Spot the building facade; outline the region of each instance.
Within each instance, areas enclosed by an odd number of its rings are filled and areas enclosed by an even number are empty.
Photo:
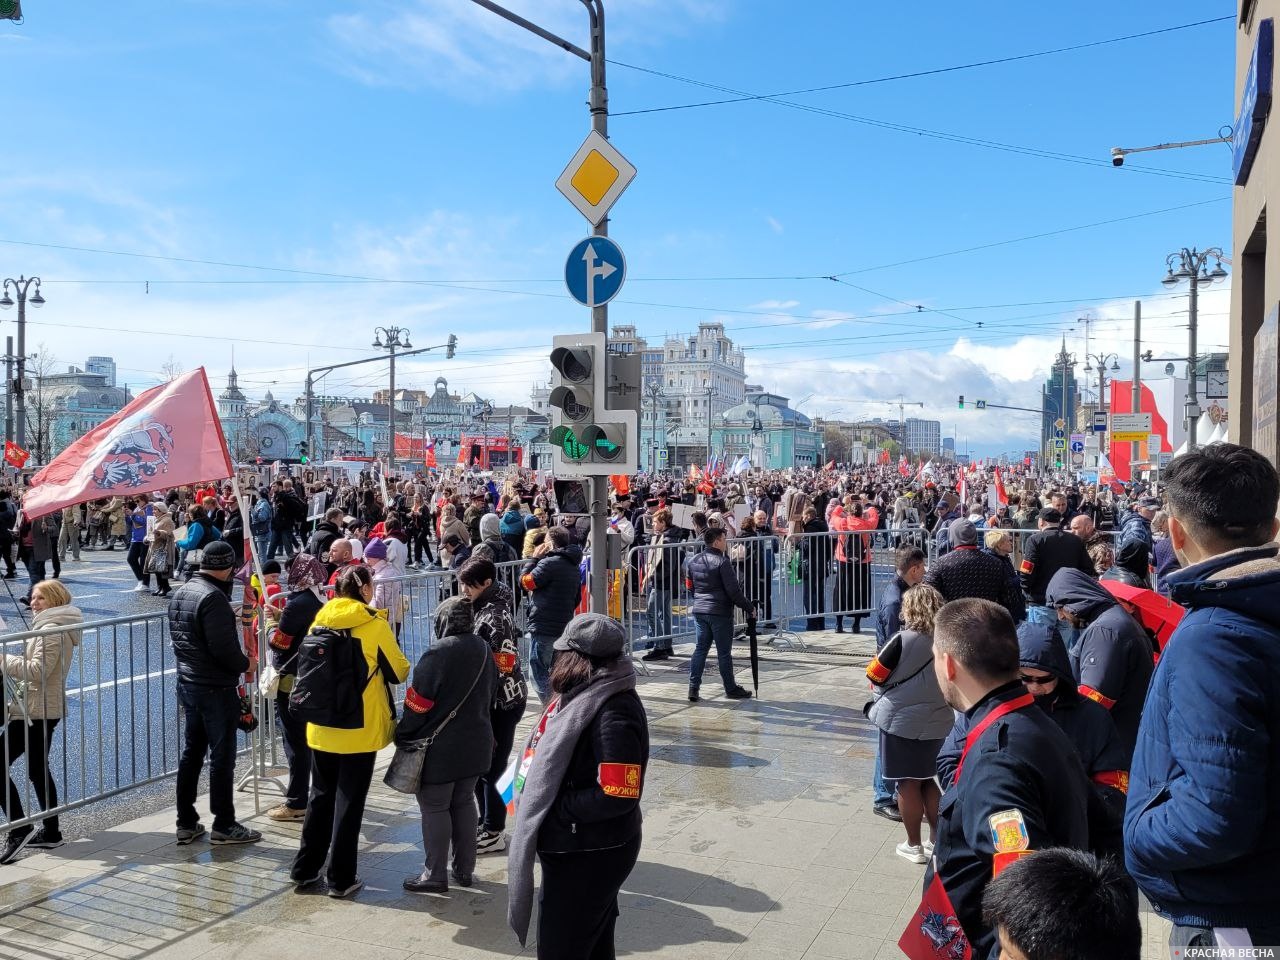
[[[106,385],[113,388],[117,386],[117,371],[116,364],[113,358],[108,356],[92,356],[87,358],[84,370],[87,373],[104,375],[106,381]]]
[[[743,403],[728,408],[717,418],[712,430],[713,454],[729,464],[746,455],[753,467],[774,470],[796,467],[812,467],[818,465],[822,447],[821,435],[813,430],[810,419],[789,406],[789,398],[759,390],[753,390]]]
[[[1080,397],[1074,362],[1067,352],[1064,336],[1062,347],[1053,364],[1051,377],[1042,387],[1042,448],[1049,463],[1055,462],[1055,454],[1061,454],[1065,462],[1066,442],[1056,447],[1056,441],[1069,439],[1071,433],[1076,431],[1078,420],[1077,413]],[[1056,426],[1059,420],[1063,421],[1063,427]]]
[[[38,377],[27,394],[27,438],[30,449],[37,462],[46,462],[80,437],[122,409],[133,398],[128,390],[111,385],[104,373],[91,373],[72,366],[67,372]]]
[[[1280,462],[1280,422],[1277,418],[1277,383],[1280,352],[1280,242],[1269,245],[1267,227],[1267,198],[1280,195],[1280,142],[1269,119],[1272,95],[1276,19],[1280,19],[1280,0],[1240,0],[1236,34],[1235,93],[1233,218],[1229,380],[1229,436],[1232,441],[1252,446],[1270,458],[1273,464]]]

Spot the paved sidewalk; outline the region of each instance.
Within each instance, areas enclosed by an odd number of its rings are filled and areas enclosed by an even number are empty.
[[[901,828],[871,815],[869,782],[874,733],[861,714],[869,639],[806,634],[806,641],[844,656],[767,650],[762,654],[761,699],[740,703],[721,700],[713,664],[709,664],[703,703],[686,702],[685,659],[664,663],[640,684],[651,722],[652,753],[645,798],[645,834],[641,860],[623,892],[618,933],[619,954],[688,960],[829,960],[900,957],[896,941],[918,901],[923,870],[894,855]],[[475,888],[432,897],[407,897],[399,886],[422,862],[417,804],[383,787],[378,776],[366,816],[359,872],[368,884],[350,903],[292,891],[285,880],[300,828],[251,817],[265,835],[263,844],[242,848],[176,847],[171,809],[0,868],[0,960],[11,958],[208,958],[431,960],[527,956],[506,926],[505,856],[481,857]],[[1148,914],[1145,959],[1165,958],[1167,927]],[[740,646],[739,679],[748,682],[745,649]],[[240,794],[240,810],[252,810],[252,796]]]

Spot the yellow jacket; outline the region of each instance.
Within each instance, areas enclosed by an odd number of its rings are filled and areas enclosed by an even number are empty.
[[[339,597],[328,601],[315,617],[314,626],[349,630],[361,642],[368,673],[374,675],[363,692],[364,724],[359,729],[341,729],[311,724],[307,724],[307,742],[309,747],[330,753],[347,754],[376,752],[392,742],[395,725],[391,710],[389,692],[379,664],[379,656],[390,668],[398,682],[404,682],[410,671],[410,665],[397,643],[384,611],[374,611],[359,601]]]

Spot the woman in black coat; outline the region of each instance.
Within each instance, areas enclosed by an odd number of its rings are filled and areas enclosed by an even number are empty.
[[[471,887],[477,852],[478,815],[475,797],[476,780],[490,768],[494,743],[490,715],[498,672],[488,643],[474,632],[474,613],[469,599],[451,598],[438,605],[434,623],[436,639],[415,666],[405,698],[405,710],[396,730],[396,746],[434,737],[425,756],[417,798],[421,813],[426,866],[420,874],[403,880],[405,891],[422,894],[447,892],[450,848],[452,844],[452,878],[463,887]]]
[[[555,644],[557,653],[550,680],[554,697],[526,742],[516,780],[517,816],[508,864],[509,898],[508,921],[524,944],[532,911],[534,860],[541,861],[542,875],[537,948],[538,960],[592,960],[615,957],[614,930],[618,911],[618,893],[636,863],[641,845],[641,798],[649,754],[648,720],[635,687],[635,671],[624,652],[625,636],[619,623],[601,614],[590,613],[574,617]]]
[[[826,523],[813,507],[809,507],[803,514],[803,534],[800,545],[801,556],[800,569],[803,586],[803,601],[805,614],[809,614],[805,628],[810,631],[822,630],[825,626],[825,582],[831,563],[833,546]]]

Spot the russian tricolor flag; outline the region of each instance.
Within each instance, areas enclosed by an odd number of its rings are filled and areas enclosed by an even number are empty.
[[[496,788],[505,804],[509,815],[515,815],[514,781],[517,767],[517,761],[513,760],[496,783]]]

